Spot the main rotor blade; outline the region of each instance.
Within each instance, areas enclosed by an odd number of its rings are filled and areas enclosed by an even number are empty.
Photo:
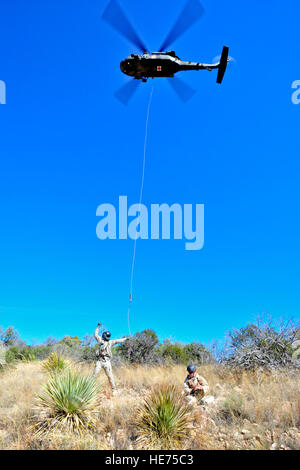
[[[172,77],[174,78],[168,78],[168,81],[170,85],[171,85],[175,92],[178,96],[183,102],[186,102],[192,98],[196,92],[195,90],[182,80],[177,77]]]
[[[188,0],[181,14],[166,38],[162,45],[160,49],[161,52],[166,50],[174,41],[188,30],[192,25],[198,21],[205,11],[201,4],[198,0]]]
[[[111,0],[107,6],[102,16],[103,19],[122,35],[126,38],[143,52],[148,51],[145,45],[139,37],[123,11],[116,0]]]
[[[133,79],[132,79],[124,85],[115,93],[115,97],[122,103],[126,106],[130,100],[133,96],[141,82],[141,80]]]

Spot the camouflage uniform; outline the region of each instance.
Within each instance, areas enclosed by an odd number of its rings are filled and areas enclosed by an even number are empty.
[[[111,360],[112,356],[112,346],[116,344],[124,342],[127,338],[118,339],[114,340],[105,341],[98,335],[100,325],[98,325],[95,331],[94,335],[96,340],[100,347],[99,350],[97,362],[96,362],[94,371],[94,375],[97,375],[100,371],[102,367],[106,375],[113,391],[114,392],[116,388],[112,372]]]
[[[196,404],[198,400],[203,398],[207,393],[209,391],[209,387],[207,381],[197,373],[192,377],[188,376],[187,376],[184,383],[184,393],[186,396],[187,401],[192,404]]]

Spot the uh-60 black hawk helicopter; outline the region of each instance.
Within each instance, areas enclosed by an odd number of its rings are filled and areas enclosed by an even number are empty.
[[[176,56],[175,51],[165,51],[174,41],[191,27],[204,13],[204,9],[198,0],[188,0],[181,14],[166,38],[158,52],[149,53],[147,48],[134,29],[116,0],[111,0],[105,10],[102,17],[107,22],[140,50],[143,54],[132,54],[120,63],[121,71],[134,79],[121,88],[115,95],[122,103],[127,104],[137,88],[140,82],[146,82],[148,78],[163,77],[167,77],[175,91],[183,101],[187,101],[195,92],[194,90],[181,80],[174,76],[177,72],[192,70],[209,70],[218,69],[217,82],[221,84],[229,61],[228,55],[229,51],[228,47],[224,46],[219,63],[207,64],[185,61]]]

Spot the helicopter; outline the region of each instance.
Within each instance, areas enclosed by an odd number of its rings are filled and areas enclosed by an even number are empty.
[[[160,48],[158,52],[154,52],[150,53],[145,45],[138,35],[118,3],[117,0],[111,0],[107,6],[101,18],[121,34],[140,50],[140,54],[132,54],[120,62],[120,68],[123,73],[134,79],[124,85],[115,95],[123,104],[127,104],[135,92],[140,82],[147,82],[148,78],[166,77],[173,88],[178,95],[183,101],[187,101],[192,97],[195,92],[191,87],[175,76],[176,72],[195,70],[206,70],[211,71],[218,68],[217,83],[221,84],[224,77],[229,59],[229,48],[224,45],[219,62],[208,64],[181,60],[173,50],[166,51],[173,42],[193,25],[204,13],[204,9],[198,0],[188,0],[183,10]]]

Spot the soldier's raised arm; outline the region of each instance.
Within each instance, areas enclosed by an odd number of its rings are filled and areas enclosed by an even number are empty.
[[[112,340],[110,341],[111,345],[115,345],[116,344],[125,342],[128,338],[129,337],[126,337],[124,338]]]
[[[94,335],[95,338],[98,343],[101,343],[102,341],[102,340],[99,335],[99,333],[98,335],[99,329],[101,325],[101,323],[98,323],[98,324],[95,330]]]

